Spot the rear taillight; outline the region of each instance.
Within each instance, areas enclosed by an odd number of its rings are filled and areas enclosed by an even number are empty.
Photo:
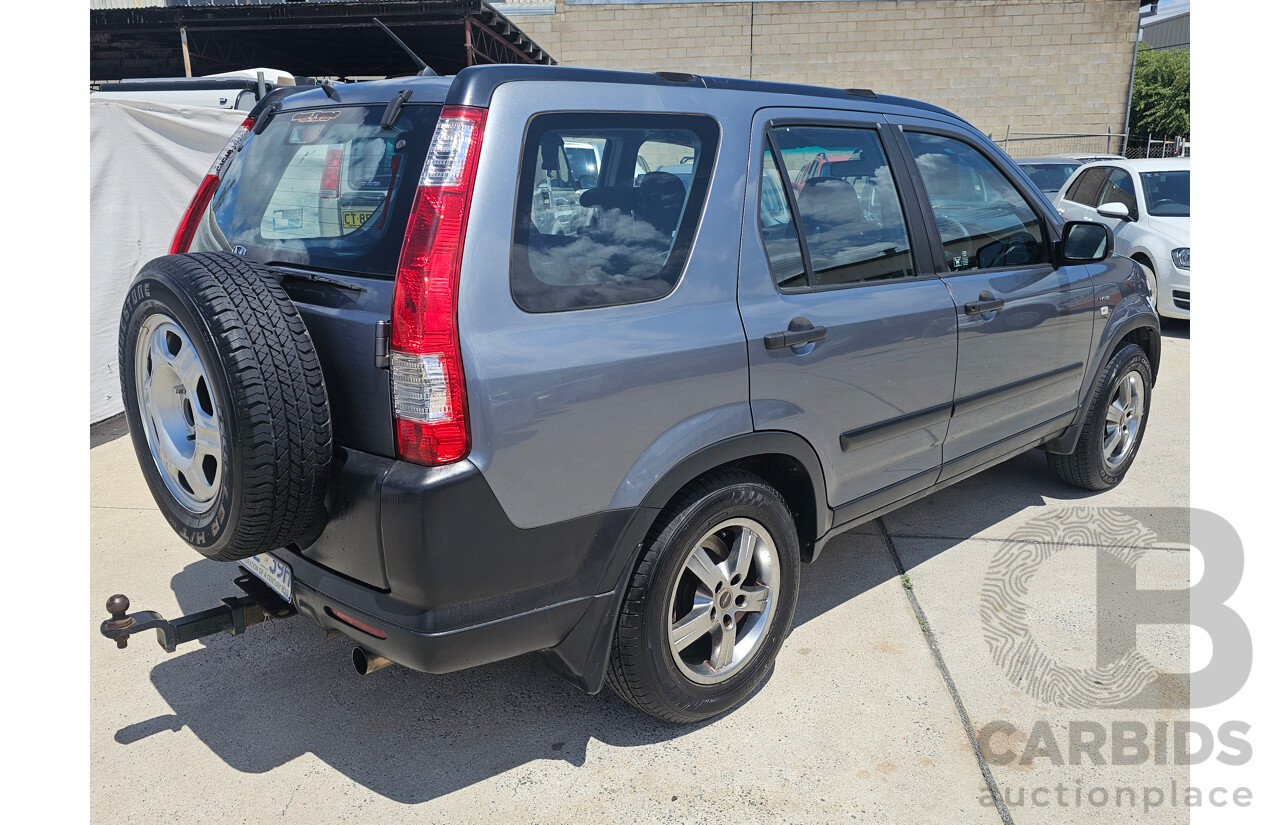
[[[427,155],[399,259],[391,324],[391,379],[398,454],[403,459],[427,465],[450,463],[466,456],[469,446],[465,388],[458,335],[456,298],[465,231],[486,116],[485,109],[451,106],[443,108]]]
[[[197,228],[231,160],[247,138],[254,125],[254,119],[247,117],[215,159],[186,210],[174,236],[169,252],[171,254],[180,254],[188,251]]]
[[[327,152],[325,163],[322,173],[319,196],[322,199],[335,199],[339,197],[342,164],[344,152],[341,148],[331,149]]]

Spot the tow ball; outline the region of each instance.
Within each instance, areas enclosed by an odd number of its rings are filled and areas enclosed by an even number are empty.
[[[242,575],[233,581],[246,595],[222,599],[220,606],[168,620],[155,611],[146,610],[129,613],[130,601],[124,594],[112,595],[105,605],[111,617],[102,623],[100,631],[106,638],[114,640],[119,649],[125,648],[131,635],[155,628],[158,643],[167,653],[174,653],[178,645],[221,632],[240,635],[249,627],[271,619],[285,619],[297,614],[296,607],[284,601],[259,580],[241,568]]]

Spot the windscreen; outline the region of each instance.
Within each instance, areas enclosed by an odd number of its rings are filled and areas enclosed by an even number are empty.
[[[256,261],[389,278],[394,277],[409,211],[440,106],[407,106],[392,127],[380,127],[385,104],[282,112],[275,115],[260,134],[250,136],[225,173],[191,245],[191,251],[234,250]]]
[[[1150,215],[1157,217],[1190,217],[1190,173],[1188,169],[1156,172],[1142,172],[1141,176],[1147,208]]]

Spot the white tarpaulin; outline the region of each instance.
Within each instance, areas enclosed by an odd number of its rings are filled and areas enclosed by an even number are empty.
[[[92,100],[90,104],[91,152],[91,327],[90,424],[123,411],[117,367],[117,339],[119,318],[127,287],[144,263],[167,252],[179,220],[215,156],[245,117],[245,112],[201,107],[178,107],[141,101]]]

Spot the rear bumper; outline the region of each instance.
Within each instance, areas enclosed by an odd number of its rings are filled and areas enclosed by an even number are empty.
[[[446,673],[556,646],[570,632],[594,599],[590,595],[512,615],[445,630],[429,632],[417,628],[432,621],[431,611],[418,610],[379,591],[334,574],[296,554],[285,551],[277,554],[294,567],[294,605],[324,629],[341,631],[361,647],[416,670],[432,673]],[[336,618],[332,611],[351,617],[385,634],[384,640]]]
[[[432,468],[344,450],[332,501],[332,513],[323,533],[304,550],[294,546],[275,553],[293,568],[294,604],[322,627],[342,631],[368,650],[423,672],[444,673],[559,645],[589,613],[592,617],[620,592],[634,546],[642,539],[654,513],[645,508],[613,510],[528,530],[513,526],[478,469],[468,461]],[[383,640],[334,617],[334,610],[386,634]]]

